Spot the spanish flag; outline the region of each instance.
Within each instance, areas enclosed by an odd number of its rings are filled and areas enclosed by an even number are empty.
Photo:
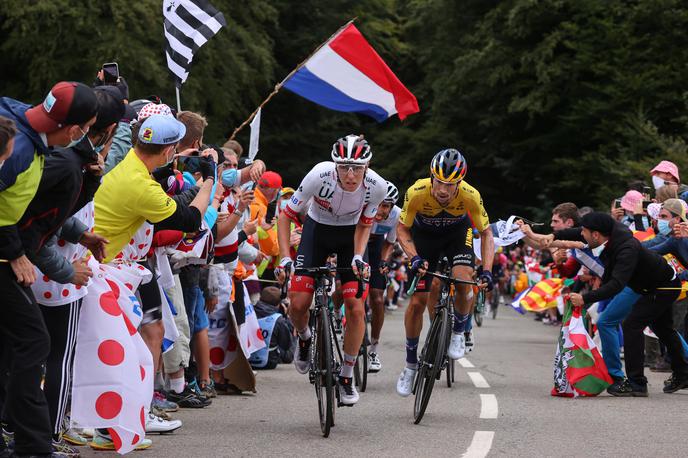
[[[654,228],[649,228],[645,231],[633,231],[633,234],[634,238],[635,238],[641,242],[647,241],[652,239],[655,238],[655,233],[653,229]]]
[[[522,308],[528,311],[535,312],[539,312],[551,308],[555,308],[561,295],[561,290],[564,285],[564,280],[560,278],[550,278],[541,281],[536,284],[520,299],[519,303]]]

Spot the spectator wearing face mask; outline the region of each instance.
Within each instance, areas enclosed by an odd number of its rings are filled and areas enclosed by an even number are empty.
[[[668,184],[673,184],[678,186],[680,182],[679,174],[677,165],[669,161],[663,160],[650,171],[654,188],[657,190]]]
[[[42,368],[48,354],[50,342],[43,318],[29,286],[36,280],[34,267],[27,256],[20,235],[18,223],[35,194],[42,176],[45,157],[52,146],[74,146],[83,139],[95,121],[98,102],[92,89],[80,83],[60,82],[53,87],[42,103],[33,107],[8,97],[0,98],[0,115],[13,121],[17,129],[11,156],[6,159],[0,172],[0,288],[2,292],[2,319],[0,323],[0,337],[13,362],[11,368],[3,368],[1,381],[6,388],[4,411],[15,432],[15,453],[22,455],[51,454],[53,449],[50,419],[44,394],[40,387]],[[0,450],[5,445],[0,438]]]

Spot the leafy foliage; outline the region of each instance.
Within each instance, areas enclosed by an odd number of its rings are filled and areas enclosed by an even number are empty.
[[[469,161],[468,181],[480,188],[492,218],[511,213],[545,215],[552,204],[568,200],[602,209],[623,191],[630,180],[649,179],[648,170],[661,159],[674,160],[686,174],[687,94],[683,84],[688,71],[688,4],[679,0],[423,0],[344,0],[320,1],[258,0],[243,2],[212,0],[228,19],[228,25],[196,54],[190,77],[182,91],[183,108],[205,113],[211,120],[205,140],[221,143],[297,64],[351,17],[358,17],[357,26],[419,100],[421,112],[402,123],[394,117],[381,125],[366,117],[329,111],[283,90],[264,108],[260,155],[292,185],[315,163],[327,159],[333,139],[352,132],[364,132],[373,145],[375,169],[402,188],[426,174],[430,157],[442,147],[453,146],[463,150]],[[42,99],[47,88],[60,78],[90,82],[103,61],[118,61],[134,99],[157,93],[174,105],[174,87],[164,60],[161,5],[160,0],[79,0],[4,0],[0,15],[0,51],[3,55],[2,94],[35,103]],[[238,136],[244,145],[248,139],[248,129]]]

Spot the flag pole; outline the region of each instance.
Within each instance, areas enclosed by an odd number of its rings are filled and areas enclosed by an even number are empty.
[[[179,85],[178,87],[177,85],[175,86],[176,92],[177,110],[177,112],[181,112],[180,95]]]
[[[239,131],[243,129],[248,124],[249,124],[261,108],[266,104],[276,95],[286,82],[288,80],[299,70],[305,65],[307,61],[323,47],[331,41],[347,27],[355,21],[358,17],[354,17],[341,27],[326,40],[322,43],[288,74],[281,82],[276,85],[271,93],[267,97],[249,116],[245,121],[234,130],[229,140],[234,140]]]

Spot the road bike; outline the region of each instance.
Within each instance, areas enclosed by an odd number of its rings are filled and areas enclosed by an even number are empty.
[[[310,348],[309,365],[309,381],[315,388],[318,406],[320,424],[323,437],[329,437],[331,428],[335,423],[335,407],[343,406],[339,397],[338,381],[341,370],[343,358],[339,342],[335,335],[335,324],[334,311],[329,305],[329,299],[330,291],[335,280],[335,272],[351,271],[351,268],[338,268],[331,264],[320,267],[299,268],[294,271],[294,275],[313,275],[315,285],[314,304],[309,321],[313,342]],[[359,279],[356,297],[360,298],[363,293],[363,280]],[[289,274],[282,288],[282,295],[286,298],[286,292]]]
[[[447,376],[447,383],[450,387],[453,380],[453,361],[447,356],[447,352],[452,330],[455,286],[461,284],[477,286],[478,282],[457,279],[438,273],[427,272],[427,274],[441,281],[441,288],[438,302],[434,308],[434,315],[422,349],[414,382],[413,392],[415,396],[414,407],[414,423],[418,424],[422,420],[431,396],[435,381],[440,379],[442,370],[449,367],[452,373]],[[409,290],[409,295],[414,293],[418,279],[416,275]]]

